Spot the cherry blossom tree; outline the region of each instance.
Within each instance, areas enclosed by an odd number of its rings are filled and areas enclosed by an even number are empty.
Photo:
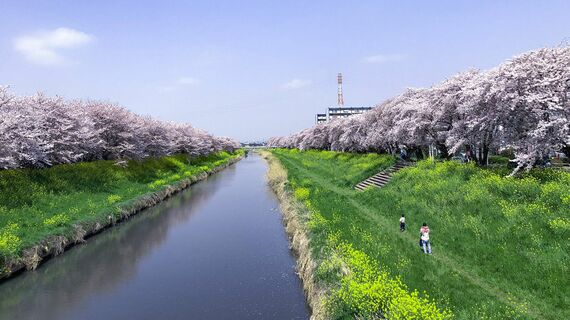
[[[14,141],[11,137],[9,133],[17,127],[19,121],[18,117],[10,116],[12,107],[11,103],[14,99],[14,96],[9,93],[8,87],[0,86],[0,169],[4,169],[17,167],[16,152]]]
[[[497,108],[505,121],[502,125],[503,139],[508,147],[513,147],[519,167],[531,168],[537,160],[546,156],[550,150],[560,150],[568,143],[569,109],[567,101],[568,87],[568,81],[570,77],[570,47],[565,47],[550,49],[543,49],[535,51],[516,57],[498,68],[494,82],[496,86]]]
[[[202,130],[196,129],[188,124],[177,124],[137,115],[117,105],[105,102],[93,101],[66,101],[60,97],[48,97],[40,93],[32,96],[17,97],[10,93],[7,87],[0,87],[0,169],[24,167],[44,167],[64,163],[102,159],[141,159],[149,157],[158,157],[175,153],[184,153],[194,156],[203,155],[222,150],[233,151],[240,147],[238,142],[228,138],[215,137]]]
[[[411,89],[378,105],[363,115],[326,122],[287,137],[269,139],[269,146],[306,149],[325,149],[345,151],[386,151],[394,154],[399,148],[405,148],[421,156],[429,146],[434,146],[442,157],[447,158],[458,151],[467,151],[481,165],[487,165],[489,153],[508,148],[514,151],[518,165],[516,171],[534,166],[552,150],[559,150],[570,154],[570,46],[540,49],[520,55],[488,71],[471,70],[457,75],[429,88]]]

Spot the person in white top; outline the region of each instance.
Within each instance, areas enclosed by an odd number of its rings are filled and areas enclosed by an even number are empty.
[[[402,214],[400,220],[399,218],[400,226],[400,230],[401,232],[405,231],[405,218],[404,214]]]
[[[420,245],[422,246],[424,254],[431,254],[432,252],[429,238],[429,234],[430,230],[425,221],[420,229]]]

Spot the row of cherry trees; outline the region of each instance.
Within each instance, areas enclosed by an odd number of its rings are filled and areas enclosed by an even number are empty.
[[[434,146],[443,157],[449,157],[460,150],[473,155],[480,164],[486,164],[490,153],[506,149],[512,150],[519,165],[517,169],[531,167],[553,150],[561,150],[570,154],[570,47],[565,46],[531,51],[516,57],[486,72],[472,70],[459,74],[433,87],[422,89],[408,89],[402,94],[380,104],[365,114],[323,123],[286,137],[271,138],[268,142],[269,146],[305,149],[319,149],[360,152],[376,151],[381,152],[394,152],[404,147],[410,152],[425,153],[429,146]]]
[[[176,124],[138,115],[114,104],[95,101],[66,101],[59,97],[47,97],[42,94],[20,97],[11,94],[7,87],[0,87],[0,169],[27,167],[45,167],[57,164],[104,159],[142,159],[148,157],[156,157],[178,153],[185,153],[193,156],[204,155],[221,150],[232,151],[239,147],[239,143],[228,138],[215,137],[188,124]]]

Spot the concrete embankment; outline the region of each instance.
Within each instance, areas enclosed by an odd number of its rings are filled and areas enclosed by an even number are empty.
[[[215,173],[241,160],[243,157],[241,155],[231,159],[226,163],[216,167],[208,172],[203,172],[192,177],[180,180],[157,191],[145,194],[129,201],[125,204],[120,206],[119,212],[110,212],[106,220],[89,223],[75,224],[73,235],[68,237],[64,236],[50,236],[33,246],[25,249],[19,257],[8,261],[2,266],[0,266],[0,281],[13,276],[18,273],[27,270],[33,270],[41,263],[53,257],[60,255],[66,250],[78,244],[85,242],[87,238],[96,234],[123,221],[145,209],[153,206],[161,202],[176,193],[187,188],[198,181],[205,179],[210,175]]]
[[[306,207],[295,198],[293,193],[286,188],[287,178],[287,172],[278,159],[273,156],[270,152],[264,151],[259,151],[269,164],[269,169],[267,173],[267,179],[269,184],[279,199],[281,210],[283,214],[283,222],[290,241],[291,247],[295,255],[297,272],[302,281],[304,292],[308,303],[311,309],[311,319],[326,319],[326,314],[324,306],[324,296],[325,292],[324,288],[319,288],[315,280],[316,263],[311,253],[310,246],[310,241],[307,228],[304,223],[307,219],[308,211]]]

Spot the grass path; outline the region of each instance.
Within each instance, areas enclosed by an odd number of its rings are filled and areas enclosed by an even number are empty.
[[[522,299],[502,290],[500,284],[491,282],[477,274],[475,266],[466,266],[461,263],[460,259],[446,252],[445,248],[439,247],[437,253],[430,256],[433,259],[458,273],[467,281],[473,285],[483,290],[489,295],[514,308],[525,303]],[[320,175],[314,173],[312,169],[308,169],[304,166],[289,158],[279,158],[283,161],[299,170],[302,174],[317,183],[321,188],[334,193],[339,196],[346,198],[347,203],[363,213],[365,218],[370,222],[374,222],[387,230],[393,229],[393,221],[389,221],[386,217],[376,214],[374,210],[360,201],[357,196],[357,191],[347,188],[343,188],[331,183],[331,181]],[[407,243],[411,246],[417,246],[417,238],[414,233],[395,231],[399,239]],[[528,315],[534,318],[543,318],[540,311],[533,307],[529,307],[526,311]],[[530,303],[548,305],[540,300],[535,296]]]

